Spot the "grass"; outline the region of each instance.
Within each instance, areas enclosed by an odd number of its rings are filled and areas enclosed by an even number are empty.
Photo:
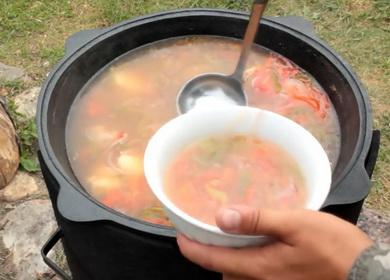
[[[89,28],[99,28],[111,25],[125,19],[154,12],[171,9],[205,7],[241,10],[249,10],[252,0],[95,0],[0,0],[0,62],[25,68],[32,80],[28,84],[0,85],[0,92],[5,89],[13,96],[27,87],[41,84],[47,73],[62,56],[65,39],[76,31]],[[388,94],[390,75],[390,6],[388,0],[330,0],[326,1],[306,0],[270,0],[266,15],[294,15],[301,16],[312,22],[318,35],[346,59],[353,67],[368,90],[375,118],[374,126],[382,131],[382,145],[373,180],[374,184],[373,189],[367,201],[370,206],[386,211],[390,211],[390,101]]]
[[[20,113],[16,111],[16,106],[12,99],[13,98],[9,98],[6,106],[9,113],[14,123],[16,131],[18,137],[18,141],[20,149],[20,163],[22,168],[29,172],[35,172],[40,170],[36,155],[37,153],[37,135],[35,119],[26,117],[25,115]]]

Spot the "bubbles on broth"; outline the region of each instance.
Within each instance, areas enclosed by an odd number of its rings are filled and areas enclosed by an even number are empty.
[[[107,206],[132,217],[163,225],[170,225],[159,204],[150,191],[143,173],[143,156],[148,140],[161,125],[176,116],[176,97],[181,87],[193,77],[204,73],[213,72],[228,74],[232,73],[238,59],[240,48],[240,41],[221,37],[196,36],[184,38],[177,38],[161,41],[132,51],[120,57],[97,74],[82,90],[72,106],[67,122],[66,133],[66,147],[72,168],[80,183],[93,197]],[[250,106],[266,109],[286,116],[300,124],[311,132],[323,146],[327,153],[333,166],[336,165],[340,147],[340,129],[336,113],[326,93],[310,75],[288,60],[257,45],[250,57],[244,76],[244,86]]]

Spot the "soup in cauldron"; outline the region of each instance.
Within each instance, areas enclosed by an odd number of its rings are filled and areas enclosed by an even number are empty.
[[[97,74],[82,90],[72,106],[66,128],[66,147],[70,163],[75,174],[81,184],[91,196],[105,205],[129,216],[149,222],[164,225],[171,225],[158,202],[147,185],[143,170],[143,154],[149,139],[160,126],[177,115],[176,104],[177,94],[186,81],[200,74],[211,72],[228,74],[233,72],[240,52],[240,41],[223,37],[205,36],[192,36],[194,37],[176,38],[162,41],[136,49],[118,58]],[[297,122],[311,132],[323,146],[329,157],[333,167],[337,164],[340,146],[340,129],[336,113],[327,95],[312,76],[287,59],[273,52],[259,46],[254,46],[244,74],[244,87],[249,105],[279,113]]]

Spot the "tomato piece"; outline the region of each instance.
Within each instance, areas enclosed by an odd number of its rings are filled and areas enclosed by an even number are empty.
[[[320,106],[319,101],[314,98],[306,96],[301,96],[295,95],[297,96],[293,96],[294,99],[299,100],[306,103],[312,107],[314,109],[318,111],[320,110]]]
[[[280,92],[281,88],[277,74],[270,69],[258,69],[256,72],[255,76],[252,81],[252,86],[257,93],[262,94],[276,94]]]
[[[88,115],[92,117],[96,117],[103,114],[104,113],[104,109],[103,105],[98,103],[94,101],[89,101],[87,105],[86,106],[86,110]]]
[[[123,131],[118,131],[116,135],[116,139],[118,140],[124,138],[126,135],[127,134]]]
[[[109,207],[114,208],[119,207],[123,201],[123,194],[122,190],[118,189],[114,189],[107,193],[107,195],[105,195],[101,201],[104,204]]]

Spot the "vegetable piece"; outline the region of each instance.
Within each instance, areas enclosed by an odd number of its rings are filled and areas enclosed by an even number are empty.
[[[138,72],[124,69],[122,70],[112,70],[112,75],[114,83],[118,86],[124,89],[129,94],[138,94],[142,93],[143,94],[153,92],[151,84],[149,79],[142,72]]]
[[[171,225],[170,221],[169,220],[165,215],[164,211],[163,211],[162,207],[158,206],[153,206],[142,210],[141,214],[137,215],[141,218],[149,222],[162,225],[167,225],[167,226]]]
[[[206,186],[206,190],[209,196],[213,199],[222,204],[226,204],[228,199],[227,194],[224,192],[220,190],[216,189],[211,186]]]
[[[279,93],[282,87],[281,86],[279,82],[277,74],[271,69],[258,69],[260,70],[256,71],[256,75],[253,79],[252,82],[252,86],[258,94],[275,94]]]
[[[127,136],[127,132],[126,134],[124,131],[120,131],[116,133],[116,137],[115,137],[117,140],[122,139]]]
[[[123,195],[123,191],[120,189],[116,189],[112,190],[105,195],[101,201],[104,204],[109,207],[114,208],[122,208],[125,199]]]
[[[104,106],[96,101],[93,101],[91,100],[87,102],[86,108],[87,114],[91,117],[96,117],[103,114],[104,112]]]
[[[99,196],[103,195],[112,190],[120,186],[120,182],[119,178],[112,176],[107,176],[95,175],[88,178],[87,181],[89,185],[90,191]]]
[[[87,127],[85,131],[85,135],[91,142],[100,143],[106,143],[115,140],[116,136],[116,133],[102,125],[95,125],[93,126]]]
[[[136,176],[142,176],[144,173],[143,168],[143,164],[141,158],[132,155],[127,152],[121,152],[118,158],[117,163],[118,167],[127,174],[129,175]]]
[[[317,113],[319,117],[323,118],[326,116],[326,112],[329,107],[328,101],[323,95],[309,87],[302,82],[298,80],[292,79],[288,79],[284,84],[283,90],[286,95],[293,99],[298,100],[307,104]]]

